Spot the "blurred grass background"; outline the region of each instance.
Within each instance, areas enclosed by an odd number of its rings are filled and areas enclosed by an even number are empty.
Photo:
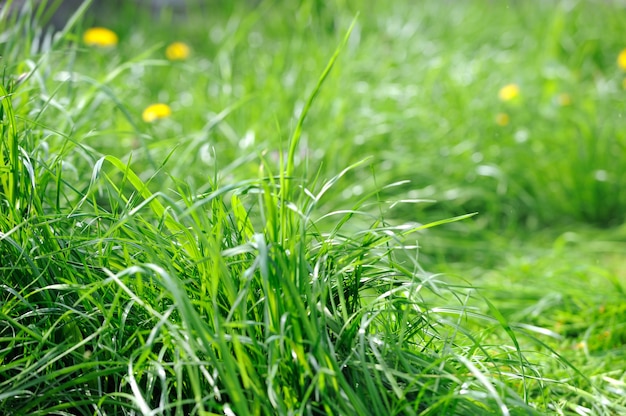
[[[494,229],[523,226],[532,229],[578,222],[607,227],[623,223],[623,103],[622,70],[615,64],[621,41],[606,35],[623,31],[621,19],[611,18],[622,6],[609,2],[505,2],[423,3],[418,6],[398,2],[375,6],[356,2],[306,3],[302,6],[268,2],[255,9],[245,2],[229,5],[218,2],[206,4],[203,17],[171,24],[167,29],[139,35],[136,28],[149,25],[153,18],[150,14],[129,12],[109,22],[123,40],[108,65],[111,70],[128,61],[128,70],[119,75],[126,85],[137,85],[140,91],[127,91],[138,103],[118,92],[122,103],[141,109],[140,100],[167,101],[177,109],[168,133],[186,132],[207,121],[208,115],[231,109],[224,123],[208,133],[204,144],[210,143],[224,166],[238,159],[243,146],[277,147],[289,133],[288,127],[328,56],[328,44],[337,43],[349,21],[360,10],[357,26],[337,71],[333,73],[309,119],[301,153],[308,155],[311,167],[321,164],[333,172],[352,162],[375,154],[376,174],[382,183],[410,180],[405,186],[393,190],[394,195],[437,200],[423,210],[448,213],[480,212],[479,221]],[[192,61],[177,66],[131,62],[142,49],[149,57],[161,58],[157,50],[174,39],[183,39],[193,47]],[[497,91],[511,82],[520,86],[520,96],[512,102],[500,102]],[[91,51],[76,51],[93,55],[82,65],[97,64],[99,57]],[[499,125],[497,119],[503,113],[509,118],[505,126]],[[163,10],[160,17],[167,22],[172,16]],[[346,189],[345,197],[360,190]],[[412,217],[413,207],[402,216]],[[125,128],[123,117],[115,121]],[[180,174],[197,177],[193,171]]]
[[[305,98],[329,54],[329,44],[336,44],[353,16],[359,13],[357,26],[336,70],[332,73],[308,118],[298,156],[306,156],[305,175],[316,176],[319,167],[328,172],[337,172],[350,164],[369,156],[378,184],[405,182],[381,194],[382,199],[425,201],[395,205],[393,215],[399,221],[426,221],[477,211],[471,223],[455,224],[452,238],[477,232],[506,234],[508,239],[549,229],[559,234],[573,227],[618,228],[624,221],[625,143],[623,86],[624,72],[617,64],[624,21],[618,17],[624,5],[618,2],[423,2],[418,6],[402,2],[374,6],[359,1],[322,3],[312,1],[301,4],[263,3],[257,7],[250,3],[209,2],[188,24],[163,11],[160,16],[169,29],[141,34],[135,27],[149,26],[155,16],[131,9],[117,19],[104,19],[123,39],[108,65],[109,72],[125,61],[129,69],[120,74],[120,88],[113,91],[135,116],[145,101],[166,101],[174,107],[174,117],[158,133],[152,152],[167,152],[176,144],[182,145],[173,174],[193,183],[203,183],[205,172],[219,169],[239,179],[255,172],[258,164],[244,161],[249,154],[268,152],[266,158],[277,161],[276,149],[284,145]],[[193,46],[192,60],[176,65],[142,62],[137,55],[143,49],[148,56],[162,60],[162,47],[178,38]],[[328,198],[329,209],[361,195],[374,180],[369,169],[351,173],[351,182],[334,198]],[[497,92],[508,83],[520,86],[519,98],[502,103]],[[99,140],[95,148],[123,155],[132,146]],[[110,122],[113,129],[130,127],[122,110]],[[82,64],[91,65],[101,59],[90,51],[77,51],[92,55]],[[454,250],[456,245],[443,241],[440,248]],[[137,85],[140,91],[125,89],[125,85]],[[497,120],[506,114],[506,126]],[[209,122],[219,115],[220,123]]]

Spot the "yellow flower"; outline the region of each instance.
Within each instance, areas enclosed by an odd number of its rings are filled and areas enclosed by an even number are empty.
[[[508,114],[504,113],[498,113],[495,118],[495,122],[500,126],[505,126],[509,124],[510,120],[510,118]]]
[[[519,96],[520,90],[519,86],[516,84],[507,84],[499,90],[498,95],[500,100],[503,101],[510,101],[514,99]]]
[[[109,47],[117,45],[118,41],[118,37],[114,32],[109,29],[101,27],[93,27],[85,31],[83,35],[83,40],[85,44],[92,46],[105,47]]]
[[[558,94],[557,101],[560,106],[567,106],[571,105],[572,101],[571,97],[569,94],[565,93]]]
[[[174,42],[167,47],[165,52],[166,58],[173,61],[178,60],[184,60],[188,58],[190,54],[190,49],[188,45],[182,42]]]
[[[617,60],[617,63],[620,68],[621,69],[625,71],[626,71],[626,48],[619,53]]]
[[[142,119],[146,122],[152,122],[158,119],[169,117],[171,115],[171,111],[170,107],[166,104],[160,103],[156,103],[158,104],[153,104],[149,106],[143,111],[142,115]]]

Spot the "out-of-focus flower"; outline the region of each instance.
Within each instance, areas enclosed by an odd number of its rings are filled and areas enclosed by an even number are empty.
[[[495,122],[500,126],[505,126],[509,124],[510,120],[510,118],[508,114],[504,113],[498,113],[495,118]]]
[[[570,95],[566,93],[562,93],[557,96],[557,101],[558,105],[563,106],[569,106],[572,104],[572,100]]]
[[[83,39],[84,43],[91,46],[106,47],[111,47],[117,45],[118,41],[118,37],[115,32],[114,32],[109,29],[101,27],[93,27],[85,31],[83,35]]]
[[[167,46],[165,53],[167,59],[174,61],[179,60],[184,60],[188,58],[190,54],[190,47],[186,44],[182,42],[174,42]]]
[[[626,71],[626,48],[622,50],[621,51],[618,56],[617,61],[618,66],[623,70]]]
[[[503,101],[510,101],[514,99],[519,96],[520,90],[519,86],[516,84],[507,84],[499,90],[498,95],[500,100]]]
[[[143,111],[142,115],[142,119],[146,122],[154,122],[155,120],[169,117],[171,115],[171,111],[170,107],[166,104],[162,103],[157,103],[149,106]]]

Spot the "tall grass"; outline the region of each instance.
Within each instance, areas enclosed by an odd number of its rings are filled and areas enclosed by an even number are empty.
[[[404,209],[415,212],[415,198],[400,200],[389,196],[406,185],[374,160],[362,158],[339,141],[347,131],[323,125],[332,96],[337,96],[336,118],[350,114],[341,103],[341,77],[358,69],[357,41],[372,15],[357,18],[352,25],[316,0],[287,8],[299,19],[256,32],[264,19],[273,24],[283,19],[266,4],[245,13],[239,9],[214,31],[215,43],[193,45],[197,54],[215,57],[210,63],[200,58],[179,64],[151,58],[161,46],[144,44],[147,35],[119,31],[125,41],[117,49],[91,50],[80,44],[80,31],[70,25],[59,35],[35,31],[27,14],[2,21],[4,74],[2,96],[1,188],[0,413],[20,415],[215,414],[383,414],[387,415],[470,414],[531,414],[589,407],[606,414],[623,411],[623,403],[592,399],[597,386],[542,337],[555,335],[496,304],[465,279],[428,273],[419,263],[420,245],[431,227],[466,221],[470,215],[446,216],[420,223],[397,215]],[[324,41],[318,49],[299,32],[289,43],[276,43],[278,63],[241,46],[243,39],[256,39],[255,35],[287,39],[284,32],[307,26],[312,15],[324,23],[314,34]],[[172,118],[150,126],[138,120],[141,107],[168,98],[176,112]],[[276,95],[282,84],[266,74],[284,75],[302,63],[303,71],[293,74],[292,89]],[[543,373],[546,365],[572,375],[576,381],[550,379]],[[565,402],[546,393],[562,387],[578,393]],[[241,61],[256,64],[248,78],[237,71]],[[326,139],[328,155],[315,153],[315,140]],[[246,131],[261,143],[243,146]],[[288,54],[302,49],[297,61],[287,62]],[[405,175],[410,158],[396,171]],[[29,35],[20,38],[13,26]],[[39,46],[27,49],[25,39]],[[275,104],[274,114],[263,114]],[[344,14],[351,8],[336,6]]]

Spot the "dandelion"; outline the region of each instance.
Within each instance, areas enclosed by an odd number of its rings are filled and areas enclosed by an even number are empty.
[[[169,117],[171,115],[171,111],[170,107],[166,104],[161,103],[157,103],[149,106],[143,111],[142,115],[142,119],[146,122],[154,122],[155,120]]]
[[[180,60],[184,60],[188,58],[190,54],[190,49],[188,45],[182,42],[175,42],[171,44],[166,48],[165,54],[168,59],[172,61]]]
[[[508,114],[504,113],[498,113],[495,118],[495,122],[500,126],[504,126],[503,127],[509,124],[510,120],[510,118]]]
[[[516,84],[507,84],[499,90],[498,95],[500,100],[503,101],[510,101],[514,99],[519,96],[520,90],[519,86]]]
[[[109,47],[117,45],[118,41],[118,38],[115,32],[114,32],[109,29],[101,27],[92,27],[94,28],[87,29],[83,35],[83,39],[84,43],[91,46],[104,47]]]
[[[558,105],[563,106],[567,106],[571,105],[572,101],[571,97],[569,94],[565,93],[562,93],[557,96],[557,101]]]
[[[625,71],[626,71],[626,48],[619,53],[617,60],[617,63],[620,68],[621,69]]]

